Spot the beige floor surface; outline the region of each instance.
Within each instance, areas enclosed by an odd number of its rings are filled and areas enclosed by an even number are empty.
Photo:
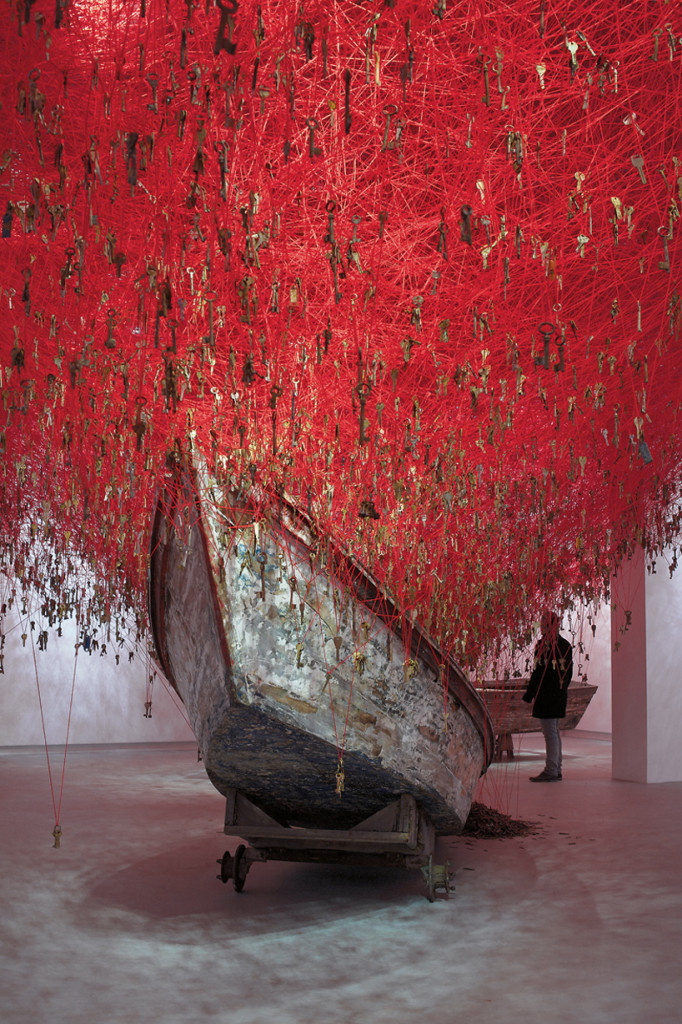
[[[680,1019],[682,1000],[682,783],[648,786],[611,780],[609,739],[573,733],[564,738],[564,782],[542,786],[527,782],[541,765],[542,736],[525,736],[515,761],[492,766],[478,796],[483,802],[537,824],[537,833],[523,838],[491,840],[457,838],[439,841],[439,856],[450,861],[457,888],[450,899],[429,904],[417,872],[274,863],[253,866],[242,895],[216,881],[216,860],[233,841],[222,836],[223,800],[210,784],[191,744],[71,748],[67,761],[60,819],[63,830],[61,849],[52,849],[53,811],[44,749],[0,748],[0,1019],[6,1024],[172,1024],[189,1021],[243,1024],[402,1024],[474,1021],[478,1024],[578,1022],[585,1024],[669,1024]],[[52,773],[57,797],[61,781],[60,752],[53,750]]]

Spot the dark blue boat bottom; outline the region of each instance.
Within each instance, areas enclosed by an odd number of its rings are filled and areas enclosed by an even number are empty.
[[[461,832],[464,823],[436,791],[414,784],[362,754],[347,752],[343,754],[344,789],[341,794],[336,793],[339,758],[336,746],[307,732],[274,720],[253,707],[238,707],[230,710],[212,737],[209,748],[203,753],[207,774],[217,790],[225,795],[229,789],[236,788],[280,824],[310,828],[345,829],[351,828],[399,798],[402,793],[410,793],[420,802],[439,834],[455,834]]]

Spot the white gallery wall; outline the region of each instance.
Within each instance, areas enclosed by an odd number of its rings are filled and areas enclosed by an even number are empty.
[[[646,564],[642,551],[637,551],[622,567],[613,585],[613,776],[623,780],[654,783],[682,781],[682,745],[679,740],[682,721],[682,660],[679,653],[679,638],[682,634],[682,573],[669,571],[677,560],[672,552],[657,559],[653,567]]]
[[[3,617],[2,628],[5,636],[0,675],[0,746],[44,744],[64,745],[68,737],[69,744],[149,743],[193,740],[181,702],[158,675],[151,687],[151,718],[145,716],[149,677],[155,669],[143,649],[131,652],[131,644],[120,647],[108,642],[106,654],[102,655],[101,647],[88,653],[81,644],[76,655],[77,634],[74,620],[63,623],[63,636],[49,628],[46,650],[39,650],[38,626],[31,632],[29,616],[20,617],[15,606]]]

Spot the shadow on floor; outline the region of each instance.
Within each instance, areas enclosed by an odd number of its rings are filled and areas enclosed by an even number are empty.
[[[243,893],[236,893],[231,882],[224,884],[216,878],[220,870],[211,846],[221,854],[227,845],[195,840],[150,857],[140,859],[112,872],[86,889],[77,914],[81,927],[90,916],[101,930],[103,918],[114,917],[120,912],[146,918],[149,922],[198,916],[239,920],[241,926],[251,924],[258,932],[269,926],[279,932],[291,919],[294,908],[297,920],[308,912],[317,921],[321,904],[333,906],[335,918],[347,913],[355,916],[359,904],[367,911],[421,899],[427,907],[426,888],[420,870],[387,866],[383,868],[276,862],[252,865]]]

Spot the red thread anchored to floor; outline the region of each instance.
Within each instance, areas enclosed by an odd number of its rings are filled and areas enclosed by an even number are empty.
[[[62,834],[60,818],[65,778],[66,764],[75,686],[76,675],[80,642],[76,643],[74,653],[74,663],[71,687],[66,733],[64,743],[64,751],[58,797],[55,796],[55,791],[45,721],[35,646],[33,635],[33,629],[30,629],[32,652],[38,697],[40,709],[41,723],[44,739],[48,773],[54,816],[54,824],[53,835],[55,848],[59,848]]]

